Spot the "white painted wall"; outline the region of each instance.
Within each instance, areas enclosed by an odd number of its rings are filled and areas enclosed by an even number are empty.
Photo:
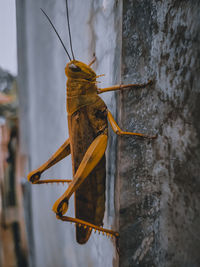
[[[21,114],[22,119],[21,126],[23,150],[27,150],[30,160],[30,166],[29,170],[33,170],[43,163],[68,137],[66,106],[66,79],[64,71],[65,66],[68,61],[65,52],[48,22],[39,9],[44,9],[55,24],[65,43],[69,47],[65,7],[65,1],[42,0],[38,1],[27,1],[17,1],[18,30],[21,34],[18,38],[19,78],[21,101]],[[30,245],[31,259],[32,266],[37,267],[87,266],[104,267],[116,266],[117,255],[114,243],[103,236],[93,234],[86,245],[78,245],[75,240],[74,225],[56,220],[55,214],[51,210],[52,206],[56,200],[64,191],[66,187],[54,185],[30,185],[31,206],[33,241]],[[114,84],[119,80],[120,60],[119,52],[120,48],[120,8],[114,0],[93,1],[89,0],[82,1],[76,0],[69,0],[69,10],[74,52],[77,59],[87,63],[91,60],[95,51],[98,60],[93,66],[97,74],[107,74],[101,78],[101,88]],[[116,228],[115,221],[114,195],[115,155],[115,140],[111,134],[109,149],[107,165],[108,170],[106,215],[105,213],[104,227]],[[72,178],[71,163],[71,158],[69,157],[47,171],[43,177],[50,178]],[[113,93],[108,93],[102,97],[115,116],[116,101]],[[71,199],[68,215],[73,216],[73,199]]]

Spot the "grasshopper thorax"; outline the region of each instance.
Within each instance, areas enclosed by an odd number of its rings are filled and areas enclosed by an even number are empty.
[[[72,60],[67,64],[65,69],[65,73],[68,78],[75,79],[83,79],[89,81],[95,81],[96,79],[96,74],[89,66],[82,62],[76,60]]]

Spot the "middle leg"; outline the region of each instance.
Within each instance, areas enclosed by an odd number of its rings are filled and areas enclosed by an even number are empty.
[[[151,80],[146,83],[140,84],[131,84],[123,85],[125,84],[116,85],[109,87],[100,89],[100,88],[97,89],[97,93],[100,94],[105,92],[112,91],[127,89],[135,89],[144,88],[148,86],[153,84],[153,83]]]
[[[153,139],[157,137],[156,135],[152,136],[147,135],[139,133],[129,132],[122,131],[118,125],[117,124],[112,115],[110,111],[108,111],[108,119],[113,130],[116,134],[121,136],[122,135],[131,135],[138,136],[146,138]]]

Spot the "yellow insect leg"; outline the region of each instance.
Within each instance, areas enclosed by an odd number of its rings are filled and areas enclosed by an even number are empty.
[[[103,228],[103,227],[98,226],[77,218],[67,217],[69,216],[63,216],[63,214],[67,211],[68,205],[68,201],[70,197],[80,186],[88,176],[98,163],[101,159],[105,152],[107,144],[107,135],[99,135],[92,143],[86,152],[73,179],[65,193],[56,201],[52,209],[57,214],[57,218],[63,221],[68,221],[77,224],[81,227],[88,228],[91,230],[93,229],[100,232],[105,233],[108,235],[113,236],[117,238],[119,237],[119,233],[115,231]]]
[[[113,236],[117,238],[119,238],[119,233],[115,231],[98,226],[95,225],[87,222],[83,220],[76,218],[74,218],[66,216],[57,216],[57,219],[59,219],[63,221],[67,221],[73,223],[78,224],[79,227],[89,228],[90,230],[94,229],[96,233],[96,231],[98,231],[103,233],[103,236],[105,232],[107,235],[108,236]]]
[[[66,213],[66,212],[68,208],[68,201],[71,196],[80,186],[102,158],[105,152],[107,145],[107,135],[102,134],[95,138],[95,139],[89,147],[84,156],[79,166],[71,183],[70,183],[68,188],[62,196],[57,200],[53,206],[52,210],[58,215],[61,216]]]
[[[146,83],[140,84],[129,84],[125,85],[121,84],[122,85],[116,85],[109,87],[100,89],[100,88],[97,89],[97,93],[100,94],[105,92],[112,91],[127,89],[135,89],[144,88],[150,85],[152,85],[152,81],[151,80]]]
[[[71,153],[70,150],[70,143],[68,138],[64,143],[49,159],[49,160],[42,165],[37,169],[29,173],[27,177],[28,181],[29,181],[35,184],[38,183],[43,183],[58,182],[70,182],[70,180],[64,180],[60,179],[58,180],[54,179],[50,181],[51,180],[48,180],[45,182],[45,180],[39,182],[40,177],[43,172],[67,156]]]
[[[129,132],[122,131],[118,125],[117,124],[112,115],[110,111],[108,111],[108,119],[113,130],[116,134],[121,136],[124,135],[131,135],[138,136],[146,138],[153,139],[157,137],[156,135],[152,136],[150,136],[143,134],[139,133]]]

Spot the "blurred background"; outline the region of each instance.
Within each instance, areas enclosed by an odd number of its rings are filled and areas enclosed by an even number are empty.
[[[17,49],[16,26],[16,10],[15,1],[9,1],[1,1],[0,6],[0,34],[1,38],[0,47],[0,266],[28,266],[27,247],[27,239],[24,215],[23,192],[23,183],[24,181],[21,175],[23,160],[20,155],[19,148],[19,117],[18,110],[19,104],[18,99],[17,76]]]

